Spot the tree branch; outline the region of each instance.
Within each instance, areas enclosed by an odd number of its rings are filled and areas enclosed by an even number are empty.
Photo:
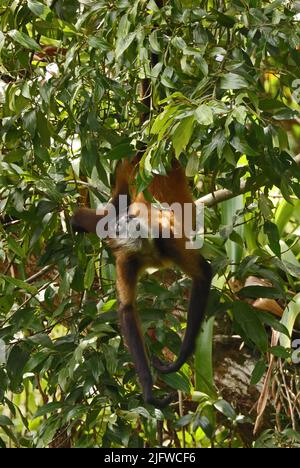
[[[233,199],[234,198],[247,192],[249,189],[245,180],[241,180],[240,185],[240,189],[238,193],[234,193],[227,189],[221,189],[214,192],[206,195],[202,197],[195,202],[197,206],[198,205],[203,204],[208,207],[212,207],[227,200]],[[296,164],[300,165],[300,154],[294,157]],[[260,186],[257,186],[256,189],[260,188]]]

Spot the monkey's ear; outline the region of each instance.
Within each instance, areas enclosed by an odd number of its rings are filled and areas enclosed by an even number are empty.
[[[77,232],[96,233],[97,222],[98,223],[102,216],[96,214],[96,210],[91,209],[87,208],[78,208],[75,212],[71,219],[71,224],[74,231]]]

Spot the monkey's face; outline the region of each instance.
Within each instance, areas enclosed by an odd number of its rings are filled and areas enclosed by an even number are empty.
[[[151,234],[149,230],[148,222],[143,217],[128,213],[121,215],[113,226],[109,238],[109,243],[113,249],[122,249],[132,253],[145,252],[145,249],[148,250],[151,239]]]

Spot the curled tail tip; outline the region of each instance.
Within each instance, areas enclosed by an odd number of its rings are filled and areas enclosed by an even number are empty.
[[[167,374],[179,371],[183,364],[177,361],[173,362],[175,363],[166,364],[160,361],[157,357],[153,357],[152,361],[153,367],[161,373],[163,374]]]
[[[160,409],[162,409],[169,405],[176,397],[178,395],[174,392],[172,393],[163,399],[159,399],[155,398],[151,395],[150,397],[145,397],[145,402],[152,405],[157,408]]]

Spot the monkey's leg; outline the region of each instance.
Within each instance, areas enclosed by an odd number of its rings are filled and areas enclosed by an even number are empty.
[[[158,358],[154,358],[153,363],[154,367],[162,373],[169,373],[178,371],[194,351],[196,344],[196,340],[205,316],[205,312],[209,295],[212,277],[212,272],[209,263],[197,254],[195,254],[197,257],[192,260],[188,254],[186,259],[177,264],[188,274],[192,277],[192,287],[188,311],[187,318],[187,325],[185,335],[176,361],[170,364],[161,363]]]
[[[150,371],[149,364],[141,331],[139,320],[136,313],[135,304],[136,287],[140,265],[137,260],[123,256],[118,258],[116,263],[117,275],[117,286],[119,302],[119,319],[122,332],[134,362],[136,370],[143,392],[145,402],[160,408],[166,406],[172,400],[172,396],[168,397],[163,400],[154,399],[152,390],[153,382],[152,376]]]

